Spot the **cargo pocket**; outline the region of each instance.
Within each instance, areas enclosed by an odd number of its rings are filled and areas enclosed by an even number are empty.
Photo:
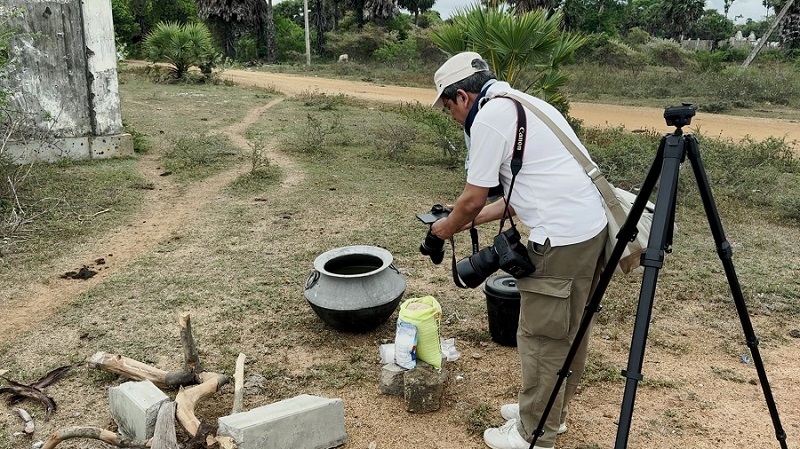
[[[527,277],[517,280],[517,287],[521,294],[520,330],[533,336],[542,336],[554,339],[567,339],[570,328],[570,298],[572,283],[572,279],[568,278],[546,277]]]

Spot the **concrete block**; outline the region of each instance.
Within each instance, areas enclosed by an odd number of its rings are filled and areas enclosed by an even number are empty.
[[[154,432],[158,411],[161,405],[170,398],[151,382],[147,381],[127,382],[117,387],[110,387],[109,392],[109,406],[112,417],[117,424],[120,432],[127,437],[140,440],[145,440],[152,437]]]
[[[424,413],[436,411],[440,408],[442,398],[447,377],[445,369],[437,370],[426,363],[418,361],[416,368],[409,370],[404,373],[404,396],[407,411],[414,413]]]
[[[132,156],[134,152],[132,135],[126,133],[121,134],[92,137],[90,141],[91,145],[91,159],[104,159],[116,157],[123,157]]]
[[[404,394],[404,374],[407,370],[394,363],[382,365],[380,389],[381,393],[390,395],[403,396]]]
[[[240,413],[218,418],[218,434],[233,438],[239,449],[328,449],[344,444],[347,439],[344,424],[344,407],[342,399],[331,399],[308,395],[300,395],[295,397]]]

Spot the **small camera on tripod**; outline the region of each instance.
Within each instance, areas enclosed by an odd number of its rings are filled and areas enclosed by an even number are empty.
[[[691,122],[691,118],[695,115],[697,107],[693,104],[689,103],[683,103],[679,106],[666,106],[664,113],[664,117],[668,126],[674,126],[680,128],[689,125]]]

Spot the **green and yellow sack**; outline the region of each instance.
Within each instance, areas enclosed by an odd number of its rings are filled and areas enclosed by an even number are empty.
[[[439,327],[442,311],[441,306],[433,296],[426,296],[424,297],[407,299],[401,304],[399,314],[399,319],[409,323],[414,324],[417,328],[417,359],[425,362],[431,365],[436,369],[440,369],[442,364],[442,358],[439,333]]]

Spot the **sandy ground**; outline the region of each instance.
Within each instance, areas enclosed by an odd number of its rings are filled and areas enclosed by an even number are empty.
[[[300,76],[243,70],[226,70],[222,76],[239,84],[273,88],[287,95],[293,95],[306,91],[312,92],[316,90],[329,93],[341,93],[370,100],[389,102],[413,102],[430,103],[435,96],[435,89],[412,88]],[[787,141],[800,140],[800,127],[797,120],[769,119],[705,113],[700,112],[694,117],[690,126],[692,132],[699,132],[709,136],[739,140],[747,135],[759,141],[769,137],[785,137]],[[583,121],[588,126],[621,126],[629,130],[655,130],[667,132],[671,130],[665,123],[663,116],[664,109],[589,103],[571,102],[570,114]]]

